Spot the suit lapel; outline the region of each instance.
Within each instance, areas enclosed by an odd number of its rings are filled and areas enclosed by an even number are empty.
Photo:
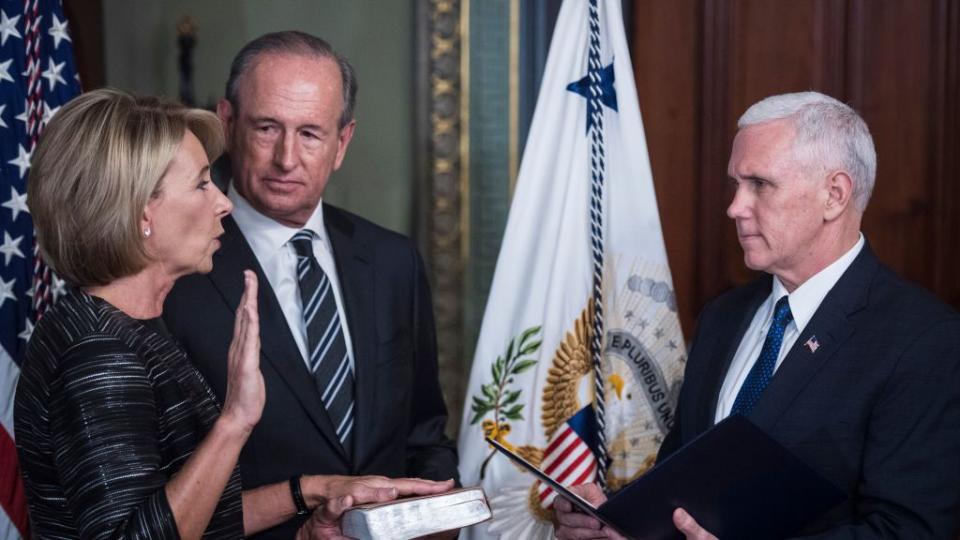
[[[796,397],[811,381],[827,362],[832,360],[839,348],[855,330],[848,320],[849,316],[865,307],[868,300],[868,288],[880,264],[866,243],[861,252],[827,295],[804,330],[799,336],[750,415],[751,420],[769,433],[777,421]]]
[[[293,338],[280,305],[254,253],[250,248],[232,217],[228,216],[222,222],[225,230],[221,249],[215,254],[213,269],[209,276],[214,285],[220,292],[231,310],[235,311],[243,292],[243,282],[242,269],[251,269],[256,272],[260,284],[258,298],[260,318],[261,358],[268,362],[299,401],[315,425],[344,459],[349,462],[314,384],[313,377],[306,368],[300,352]]]
[[[724,318],[717,334],[718,338],[712,350],[716,352],[718,361],[709,361],[701,398],[702,402],[698,408],[700,415],[697,419],[696,433],[702,433],[713,425],[720,393],[729,367],[742,339],[750,324],[756,311],[770,293],[771,279],[768,275],[759,281],[743,310],[736,314]]]
[[[357,234],[355,225],[347,215],[335,208],[325,204],[323,209],[324,221],[333,252],[352,345],[355,381],[355,394],[352,465],[357,468],[363,463],[370,444],[368,438],[372,432],[376,415],[373,409],[376,380],[375,366],[377,341],[375,333],[375,314],[373,272],[369,248],[364,238]]]

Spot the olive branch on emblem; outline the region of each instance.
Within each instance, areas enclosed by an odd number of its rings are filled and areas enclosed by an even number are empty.
[[[524,403],[518,403],[523,390],[511,390],[508,386],[514,382],[514,377],[531,369],[538,361],[532,357],[539,349],[543,341],[538,338],[542,326],[535,326],[525,330],[518,336],[511,339],[504,354],[498,357],[491,365],[492,382],[481,384],[480,393],[472,396],[471,410],[473,414],[469,424],[475,424],[492,412],[493,420],[486,419],[482,424],[484,435],[494,439],[508,447],[512,447],[504,438],[510,429],[506,420],[514,421],[523,419]],[[484,460],[481,470],[482,479],[487,464],[493,453]]]

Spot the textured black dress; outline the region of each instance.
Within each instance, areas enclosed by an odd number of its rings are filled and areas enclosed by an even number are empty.
[[[220,412],[210,388],[170,337],[150,323],[133,319],[103,300],[72,289],[42,318],[33,332],[24,361],[15,399],[15,435],[34,536],[40,538],[178,538],[176,525],[163,488],[207,434]],[[205,533],[204,538],[243,538],[241,488],[239,470],[235,468]]]

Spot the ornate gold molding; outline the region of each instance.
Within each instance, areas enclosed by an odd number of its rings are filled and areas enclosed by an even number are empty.
[[[426,233],[431,279],[434,289],[434,307],[436,316],[440,378],[450,412],[449,432],[455,433],[459,423],[470,361],[463,356],[463,276],[469,244],[466,238],[469,225],[469,208],[467,204],[469,189],[469,145],[467,125],[469,98],[467,75],[469,71],[468,26],[469,0],[429,0],[427,12],[428,51],[426,76],[428,125],[426,203],[424,208],[428,210]]]

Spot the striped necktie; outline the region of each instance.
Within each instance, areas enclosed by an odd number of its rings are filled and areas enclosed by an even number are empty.
[[[765,339],[760,355],[748,374],[732,406],[731,414],[749,415],[772,378],[783,340],[786,327],[794,319],[786,296],[782,296],[776,304],[773,319]]]
[[[345,449],[350,453],[354,402],[354,379],[335,298],[331,283],[314,256],[312,246],[313,232],[305,229],[297,232],[290,241],[297,255],[297,273],[303,309],[302,313],[307,331],[309,359],[307,363],[314,376],[317,387],[338,436]]]

